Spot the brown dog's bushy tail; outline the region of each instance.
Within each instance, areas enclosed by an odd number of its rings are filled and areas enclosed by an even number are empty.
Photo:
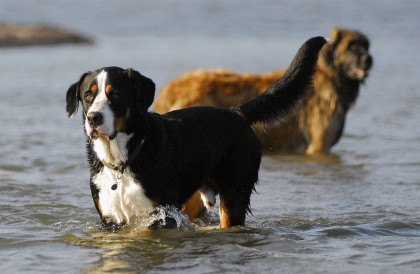
[[[284,75],[269,86],[263,94],[248,102],[238,107],[234,110],[244,117],[251,124],[258,122],[268,123],[272,121],[281,121],[287,119],[294,111],[299,102],[303,99],[312,81],[319,53],[321,49],[327,41],[322,37],[314,37],[305,42],[298,51]]]

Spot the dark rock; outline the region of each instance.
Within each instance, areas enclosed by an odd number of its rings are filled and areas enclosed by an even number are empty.
[[[37,46],[46,45],[69,44],[93,44],[93,39],[90,38],[83,35],[77,34],[67,30],[47,25],[30,25],[10,24],[0,23],[0,47],[14,47]]]

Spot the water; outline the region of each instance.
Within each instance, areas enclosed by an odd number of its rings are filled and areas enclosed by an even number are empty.
[[[0,272],[5,273],[88,273],[123,272],[218,273],[222,272],[265,273],[420,273],[420,98],[419,85],[420,5],[418,1],[298,1],[143,1],[65,1],[29,1],[0,1],[0,18],[4,21],[29,23],[42,22],[57,24],[92,36],[97,42],[92,46],[64,46],[15,49],[0,49],[0,112],[2,131],[0,138]],[[219,230],[214,222],[203,226],[188,225],[180,214],[180,229],[150,234],[135,226],[113,233],[102,229],[91,199],[88,183],[88,168],[85,162],[84,140],[80,117],[68,119],[65,112],[65,91],[85,71],[109,65],[135,68],[153,79],[159,89],[172,78],[196,67],[211,68],[223,67],[241,72],[259,73],[286,66],[302,42],[311,36],[326,35],[336,25],[363,30],[371,40],[374,65],[372,72],[348,118],[344,136],[330,155],[318,158],[293,155],[278,155],[263,158],[257,193],[252,196],[253,215],[247,218],[246,228]]]

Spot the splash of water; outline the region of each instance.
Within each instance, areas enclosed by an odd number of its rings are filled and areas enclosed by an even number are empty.
[[[172,227],[180,230],[184,229],[188,229],[192,227],[187,214],[175,207],[170,205],[156,207],[151,215],[152,219],[152,223],[158,223],[162,225],[162,227]]]
[[[140,218],[136,220],[133,224],[129,226],[124,226],[128,229],[134,231],[162,229],[192,230],[195,230],[193,224],[189,220],[188,215],[183,212],[179,209],[174,206],[168,205],[163,206],[159,206],[155,207],[153,211],[149,216]]]

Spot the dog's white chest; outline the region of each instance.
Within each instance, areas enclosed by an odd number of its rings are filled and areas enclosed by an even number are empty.
[[[93,182],[99,190],[99,206],[102,212],[102,216],[117,224],[130,224],[137,218],[146,217],[153,209],[151,200],[146,197],[140,184],[136,183],[129,170],[126,170],[122,176],[118,181],[117,189],[113,190],[110,187],[117,181],[116,172],[105,167],[93,178]]]

